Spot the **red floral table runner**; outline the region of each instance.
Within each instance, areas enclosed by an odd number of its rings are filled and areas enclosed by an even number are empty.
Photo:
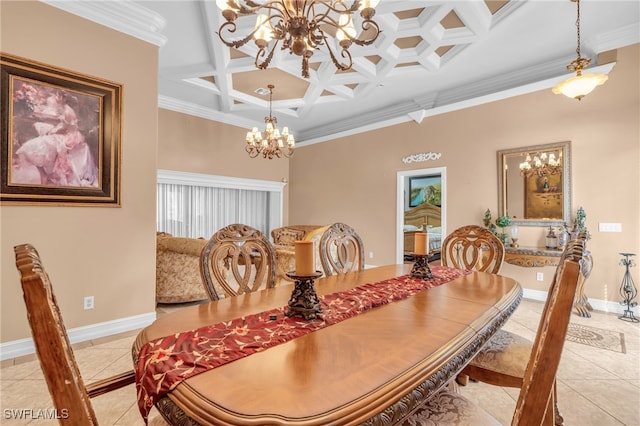
[[[178,333],[148,342],[141,348],[135,368],[137,394],[139,409],[146,423],[150,409],[163,396],[178,385],[183,380],[216,367],[277,345],[347,319],[381,305],[404,299],[419,292],[459,278],[472,272],[435,265],[432,269],[433,279],[427,280],[415,279],[407,275],[367,284],[345,291],[319,297],[322,311],[318,318],[311,320],[285,316],[287,307],[281,307],[188,331]]]

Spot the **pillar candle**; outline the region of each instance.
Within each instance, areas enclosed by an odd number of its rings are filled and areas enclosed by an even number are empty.
[[[416,232],[414,235],[414,255],[428,255],[427,236],[427,232]]]
[[[315,274],[314,256],[313,249],[313,241],[294,241],[295,253],[295,273],[299,276],[310,276]]]

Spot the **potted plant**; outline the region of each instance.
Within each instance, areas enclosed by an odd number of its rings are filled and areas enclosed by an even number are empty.
[[[509,244],[509,237],[507,233],[505,232],[504,228],[510,225],[511,224],[511,220],[508,216],[504,215],[505,216],[501,216],[496,219],[496,224],[501,230],[500,234],[498,236],[501,240],[505,246]]]

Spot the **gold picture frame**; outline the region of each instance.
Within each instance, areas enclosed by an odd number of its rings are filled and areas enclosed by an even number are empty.
[[[0,85],[1,125],[0,204],[5,205],[51,205],[120,207],[121,116],[122,85],[93,77],[0,52]]]

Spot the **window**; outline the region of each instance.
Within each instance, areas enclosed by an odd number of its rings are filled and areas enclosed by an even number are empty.
[[[272,229],[282,226],[282,194],[285,183],[180,172],[159,170],[157,188],[157,231],[170,233],[175,236],[195,238],[203,237],[208,238],[219,229],[234,223],[241,223],[249,225],[269,236]]]

